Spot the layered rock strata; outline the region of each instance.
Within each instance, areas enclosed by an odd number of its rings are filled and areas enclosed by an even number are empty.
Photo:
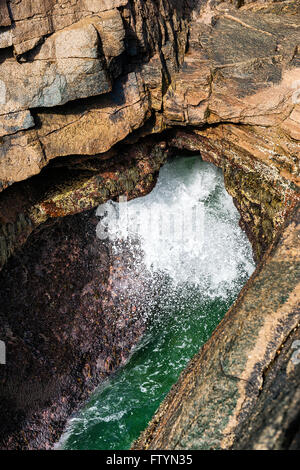
[[[10,260],[0,274],[1,290],[0,337],[5,339],[7,351],[6,364],[1,371],[0,382],[0,449],[49,449],[58,441],[65,426],[66,420],[87,398],[94,389],[127,360],[128,356],[143,334],[146,325],[142,313],[142,309],[137,300],[126,296],[123,286],[131,283],[138,287],[139,279],[130,269],[131,261],[125,250],[122,257],[114,255],[109,242],[97,238],[96,231],[99,220],[92,210],[81,214],[61,218],[58,222],[50,224],[31,236],[22,250]],[[146,286],[138,290],[146,295]]]
[[[153,188],[160,167],[166,160],[168,152],[164,145],[146,141],[130,148],[123,147],[121,155],[116,152],[111,153],[107,159],[96,158],[85,160],[81,158],[73,159],[70,166],[62,166],[58,163],[30,180],[22,182],[6,190],[0,199],[0,244],[1,248],[0,267],[4,266],[9,257],[25,243],[29,235],[47,220],[74,214],[88,210],[120,195],[126,195],[128,199],[146,194]]]
[[[167,126],[187,127],[188,131],[177,131],[174,144],[192,151],[200,151],[202,157],[223,168],[227,190],[234,198],[242,217],[242,225],[251,240],[256,258],[259,259],[275,237],[277,230],[298,198],[299,176],[300,103],[299,96],[300,60],[299,49],[299,31],[300,7],[298,2],[284,2],[263,5],[254,2],[236,11],[221,3],[215,12],[208,8],[191,24],[188,50],[181,69],[175,76],[164,98],[164,118]]]
[[[134,130],[142,126],[152,113],[150,90],[154,72],[160,90],[169,83],[171,74],[176,70],[184,55],[187,38],[187,27],[184,13],[185,4],[175,0],[146,2],[117,0],[83,0],[79,2],[56,0],[44,2],[8,1],[7,5],[12,24],[0,32],[0,134],[1,138],[0,179],[2,189],[15,182],[23,180],[38,173],[53,157],[78,154],[89,155],[104,153]],[[62,105],[76,101],[66,107]],[[155,65],[151,66],[150,58]]]
[[[88,347],[80,333],[80,322],[84,322],[85,294],[83,283],[90,284],[89,272],[80,281],[74,273],[84,268],[80,255],[84,250],[83,234],[73,237],[69,256],[66,244],[62,242],[61,255],[54,247],[54,239],[88,219],[77,215],[59,222],[60,218],[90,210],[108,199],[124,195],[130,198],[145,194],[153,188],[158,170],[168,156],[180,150],[195,152],[223,169],[226,187],[241,213],[241,225],[250,239],[259,267],[212,338],[188,367],[136,447],[141,448],[285,448],[297,446],[298,368],[290,366],[298,329],[298,240],[296,233],[299,195],[300,103],[300,6],[298,1],[264,2],[257,1],[139,0],[57,0],[37,1],[1,0],[0,5],[0,230],[0,266],[5,268],[2,316],[5,327],[1,336],[28,366],[19,369],[22,380],[32,384],[40,372],[38,353],[47,366],[36,389],[36,396],[21,410],[20,401],[27,391],[20,385],[20,394],[14,394],[16,380],[6,371],[1,379],[2,395],[9,397],[11,427],[5,428],[9,420],[3,421],[2,444],[5,448],[38,448],[50,446],[59,435],[66,418],[106,374],[105,367],[95,367],[105,332],[94,327],[89,332],[98,344],[85,356]],[[105,286],[107,279],[107,256],[94,240],[89,240],[86,250],[96,279]],[[64,301],[53,291],[46,293],[39,284],[46,269],[55,286],[75,276],[75,286],[66,291]],[[59,368],[66,358],[67,369],[65,377],[69,390],[49,385],[48,403],[44,390],[49,370],[63,376]],[[113,313],[94,299],[98,296],[93,285],[89,322],[96,325],[100,310],[107,319]],[[44,254],[30,262],[26,254],[43,247],[51,247],[51,267],[43,266]],[[122,360],[122,352],[111,335],[105,357],[113,357],[113,368]],[[125,334],[126,352],[136,341],[144,328],[132,325],[129,336]],[[28,308],[28,271],[37,292],[34,312]],[[74,312],[64,310],[59,324],[56,308],[59,302],[72,305],[71,294],[77,298]],[[275,404],[284,399],[285,414],[276,414],[276,406],[267,400],[271,393]],[[59,365],[47,346],[53,339],[59,350]],[[71,343],[74,361],[68,361],[63,352]],[[59,256],[71,257],[67,267],[60,265]],[[48,326],[49,314],[51,341],[42,339]],[[93,262],[91,252],[103,263],[103,269]],[[75,329],[75,340],[71,340],[69,318]],[[5,292],[14,292],[13,303],[7,301]],[[42,408],[49,431],[42,429]],[[17,325],[17,311],[23,312],[21,326]],[[25,289],[15,292],[14,279]],[[91,376],[83,371],[84,363],[92,370]],[[49,305],[43,298],[48,295],[54,299]],[[58,327],[62,333],[55,336],[54,329]],[[7,322],[8,315],[16,321]]]

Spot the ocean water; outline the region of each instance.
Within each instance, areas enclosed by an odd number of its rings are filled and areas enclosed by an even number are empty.
[[[124,291],[119,295],[132,298],[133,302],[138,298],[148,323],[146,334],[138,346],[133,350],[129,361],[110,378],[100,386],[80,412],[70,420],[57,448],[64,449],[109,449],[113,450],[128,449],[151,419],[156,410],[191,358],[208,339],[255,268],[250,243],[238,225],[239,215],[230,197],[225,190],[222,171],[196,157],[178,157],[170,161],[161,169],[157,185],[149,195],[129,202],[108,202],[98,208],[100,238],[108,237],[112,249],[117,256],[124,249],[132,251],[132,270],[153,293],[143,298],[140,281],[136,290],[134,282],[124,284]]]

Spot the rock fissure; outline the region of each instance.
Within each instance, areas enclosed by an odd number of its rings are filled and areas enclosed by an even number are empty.
[[[299,213],[300,87],[300,4],[297,0],[263,3],[258,1],[242,2],[175,0],[139,0],[21,1],[0,1],[0,267],[7,276],[8,289],[15,289],[13,271],[24,288],[22,295],[29,321],[37,322],[32,331],[22,318],[24,331],[13,332],[4,313],[1,338],[20,347],[17,358],[24,357],[39,376],[39,359],[47,365],[47,371],[59,375],[58,385],[49,382],[45,374],[40,383],[22,370],[20,374],[28,384],[15,393],[14,378],[7,373],[0,380],[5,406],[3,413],[11,413],[11,428],[4,419],[0,440],[3,448],[48,448],[58,438],[69,415],[100,381],[125,360],[145,328],[141,319],[132,320],[127,333],[120,330],[118,320],[126,322],[118,306],[113,306],[107,292],[98,292],[83,264],[79,254],[85,252],[100,284],[105,285],[109,263],[107,252],[90,238],[86,247],[83,230],[69,240],[72,246],[69,254],[62,234],[82,225],[88,230],[94,230],[95,219],[84,216],[99,204],[122,195],[132,198],[146,194],[154,187],[158,171],[169,155],[179,152],[192,152],[223,169],[226,187],[241,215],[241,226],[251,241],[258,269],[211,338],[184,372],[134,448],[288,448],[298,445],[297,382],[296,369],[290,366],[288,347],[291,338],[298,336],[298,323],[299,241],[296,236]],[[37,312],[30,312],[26,289],[30,282],[30,272],[37,292],[49,299],[57,293],[41,291],[42,272],[47,272],[72,307],[74,331],[70,325],[65,304],[60,304],[62,319],[58,319],[52,305],[36,296]],[[43,307],[57,325],[56,341],[59,345],[59,358],[66,360],[65,371],[58,370],[55,356],[45,345],[49,343],[41,318]],[[76,270],[82,270],[86,284],[92,283],[90,305],[86,305]],[[84,324],[83,330],[103,346],[88,353],[80,322]],[[266,393],[283,400],[286,415],[278,416]],[[93,249],[104,263],[102,269],[93,262]],[[102,325],[96,327],[97,307],[103,312]],[[281,422],[283,431],[270,423],[271,415]],[[52,252],[49,267],[43,249],[48,246]],[[33,393],[22,408],[20,404],[32,386]],[[63,252],[68,260],[68,270],[60,261]],[[286,376],[284,398],[278,391]],[[61,253],[55,246],[55,237],[62,241]],[[53,404],[46,407],[41,415],[43,399]],[[76,359],[68,356],[68,341]],[[30,263],[26,251],[32,253],[35,261]],[[84,319],[85,308],[88,312],[90,326]],[[40,250],[40,261],[34,254],[34,249]],[[15,315],[13,305],[6,307]],[[50,426],[46,432],[43,421]]]

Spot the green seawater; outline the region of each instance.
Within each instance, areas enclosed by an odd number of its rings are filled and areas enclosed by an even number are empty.
[[[129,361],[103,384],[98,388],[84,408],[71,420],[58,446],[63,449],[94,450],[127,450],[146,427],[157,409],[189,361],[209,338],[236,298],[241,288],[254,270],[254,266],[250,244],[239,226],[239,215],[230,196],[226,193],[222,172],[208,163],[202,162],[199,156],[185,158],[178,158],[166,164],[161,171],[157,185],[150,195],[129,202],[129,218],[132,222],[130,232],[136,237],[135,227],[141,227],[141,249],[144,254],[145,268],[136,265],[134,270],[141,269],[140,274],[150,272],[153,277],[153,299],[145,299],[145,309],[149,323],[144,338],[133,351]],[[149,221],[160,211],[165,220],[180,220],[179,214],[198,203],[199,215],[203,209],[199,232],[189,224],[183,224],[182,237],[168,236],[164,238],[159,231],[149,230]],[[113,214],[117,206],[113,201],[104,206]],[[126,288],[124,296],[141,295]],[[136,219],[138,215],[143,218],[137,223]],[[100,214],[104,214],[103,205]],[[133,265],[135,259],[132,254]]]
[[[63,445],[63,449],[84,450],[120,450],[129,449],[133,442],[146,427],[156,410],[191,358],[208,339],[232,303],[233,298],[224,300],[219,299],[207,300],[194,309],[188,308],[177,315],[175,311],[170,315],[165,314],[154,319],[140,345],[135,350],[129,362],[109,380],[101,386],[78,416],[71,421],[69,432]]]

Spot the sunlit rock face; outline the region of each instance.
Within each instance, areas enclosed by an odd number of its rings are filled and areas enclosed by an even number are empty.
[[[79,2],[8,2],[10,13],[8,20],[3,8],[3,30],[0,34],[1,57],[0,72],[0,133],[2,137],[0,175],[3,188],[15,181],[19,181],[39,172],[51,158],[80,154],[90,155],[107,151],[133,131],[144,126],[145,122],[156,112],[156,118],[151,131],[159,132],[166,127],[187,126],[195,128],[222,123],[250,125],[245,134],[249,143],[247,149],[260,161],[285,170],[294,175],[297,168],[297,157],[299,142],[299,55],[297,47],[299,36],[297,25],[299,6],[296,2],[283,3],[237,2],[238,10],[233,3],[219,2],[183,2],[175,1],[142,3],[136,0],[115,2],[85,1]],[[114,124],[101,138],[102,130],[90,146],[88,137],[96,135],[99,126],[107,128],[107,123]],[[226,138],[232,146],[236,143],[236,137],[225,129]],[[62,142],[54,152],[52,139],[56,137]],[[91,98],[88,102],[84,101],[77,107],[66,103]],[[267,128],[268,137],[265,142],[260,131]],[[277,27],[278,18],[282,18],[280,32]],[[115,80],[121,76],[125,76],[114,86]],[[127,78],[132,92],[129,98]],[[134,83],[130,75],[133,71],[136,77]]]
[[[129,278],[131,258],[125,250],[122,257],[113,254],[108,243],[100,241],[95,234],[99,219],[93,212],[67,217],[31,237],[17,257],[13,257],[1,273],[1,290],[0,337],[4,338],[7,352],[6,364],[1,371],[0,388],[0,449],[48,449],[57,441],[64,427],[66,419],[89,395],[94,388],[125,362],[145,330],[145,321],[137,300],[133,303],[124,290],[124,283],[138,285],[140,279],[136,276]],[[141,285],[140,289],[146,296],[146,286]]]
[[[16,112],[22,109],[60,105],[72,100],[109,92],[111,88],[110,80],[101,62],[101,56],[98,58],[99,38],[97,30],[97,22],[92,20],[88,21],[83,20],[65,30],[56,33],[49,37],[40,47],[32,62],[19,63],[13,59],[2,67],[1,83],[5,90],[2,99],[6,104],[2,103],[2,114]],[[5,76],[14,76],[14,83],[6,79]]]
[[[241,215],[241,224],[252,244],[256,261],[265,260],[287,218],[299,201],[299,56],[299,1],[267,2],[261,1],[135,0],[30,1],[2,0],[0,11],[0,255],[1,268],[38,226],[49,220],[91,209],[119,194],[135,197],[153,188],[157,172],[167,155],[180,149],[194,152],[223,169],[226,189],[232,195]],[[287,298],[273,277],[263,303],[257,307],[258,317],[269,308],[266,302],[276,291],[286,306]],[[252,348],[260,364],[267,364],[264,354],[266,343],[258,343],[244,348],[245,354],[251,354]],[[281,338],[268,343],[272,357],[282,345]],[[288,249],[284,252],[292,271],[297,263],[296,257]],[[233,369],[225,368],[225,373],[236,375],[233,353]],[[129,145],[137,160],[127,159]],[[232,334],[231,315],[228,320],[229,338]],[[112,169],[109,162],[116,160],[120,166]],[[294,322],[287,322],[286,335]],[[254,329],[251,334],[256,338],[260,332]],[[284,237],[280,243],[285,246],[289,240]],[[242,437],[239,446],[246,446]],[[244,329],[237,327],[238,336]],[[268,280],[267,273],[260,282]]]
[[[0,134],[3,138],[1,149],[0,179],[2,188],[38,173],[52,158],[77,154],[92,155],[106,152],[132,132],[142,126],[152,115],[151,93],[157,109],[161,109],[162,83],[167,82],[182,60],[187,40],[187,30],[185,4],[178,1],[165,2],[109,1],[83,0],[79,2],[66,2],[50,0],[46,2],[3,2],[2,24],[7,27],[0,34]],[[10,16],[5,15],[6,3],[10,12]],[[63,106],[74,101],[76,105]]]
[[[176,128],[178,133],[172,142],[172,146],[201,152],[203,158],[225,169],[226,187],[237,203],[242,216],[242,223],[252,243],[256,259],[260,259],[274,238],[275,234],[298,197],[299,149],[299,3],[295,2],[201,2],[193,1],[143,2],[133,0],[116,2],[85,1],[79,2],[8,2],[10,14],[1,13],[4,29],[0,34],[1,53],[0,76],[0,156],[0,190],[15,182],[25,180],[38,173],[53,160],[66,156],[67,163],[77,155],[108,158],[124,140],[135,143],[141,137]],[[39,29],[32,29],[33,23],[39,24]]]

